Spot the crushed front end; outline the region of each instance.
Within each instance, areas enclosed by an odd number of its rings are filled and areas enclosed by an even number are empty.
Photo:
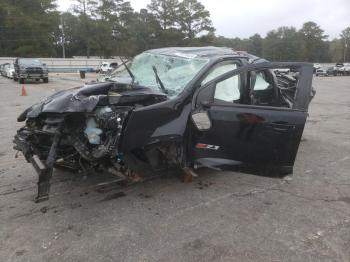
[[[19,116],[18,121],[26,121],[25,126],[18,130],[14,139],[15,149],[22,152],[28,162],[32,164],[39,176],[38,185],[38,192],[35,201],[39,202],[49,199],[50,181],[54,167],[68,169],[85,173],[92,171],[102,172],[106,171],[118,176],[122,180],[134,179],[134,174],[127,166],[124,156],[119,150],[120,143],[126,123],[130,114],[135,108],[158,103],[167,99],[164,94],[153,92],[148,89],[140,87],[133,87],[112,83],[105,83],[85,86],[81,88],[62,91],[29,108]]]

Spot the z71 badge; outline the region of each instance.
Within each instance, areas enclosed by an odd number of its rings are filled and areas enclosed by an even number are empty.
[[[217,150],[221,147],[220,146],[212,145],[207,144],[197,143],[196,148],[199,149],[204,149]]]

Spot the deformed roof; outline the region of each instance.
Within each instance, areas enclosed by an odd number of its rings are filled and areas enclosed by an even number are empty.
[[[234,56],[247,57],[251,61],[260,60],[267,61],[260,58],[243,51],[234,51],[233,49],[225,47],[206,46],[204,47],[170,47],[166,48],[154,49],[145,51],[149,53],[165,55],[182,57],[189,58],[201,57],[206,58],[215,58],[225,56]]]

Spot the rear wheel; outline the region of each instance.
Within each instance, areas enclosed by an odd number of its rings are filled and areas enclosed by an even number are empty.
[[[18,80],[18,78],[14,77],[13,78],[13,79],[16,83]]]
[[[50,82],[49,81],[49,79],[47,78],[43,78],[43,82],[46,83]]]

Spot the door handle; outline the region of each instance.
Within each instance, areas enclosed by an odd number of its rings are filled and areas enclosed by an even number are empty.
[[[275,131],[280,132],[281,132],[285,133],[291,130],[295,129],[295,125],[285,124],[276,123],[272,123],[268,125]]]
[[[289,128],[285,128],[273,127],[272,129],[275,131],[283,133],[287,133],[290,129]]]

